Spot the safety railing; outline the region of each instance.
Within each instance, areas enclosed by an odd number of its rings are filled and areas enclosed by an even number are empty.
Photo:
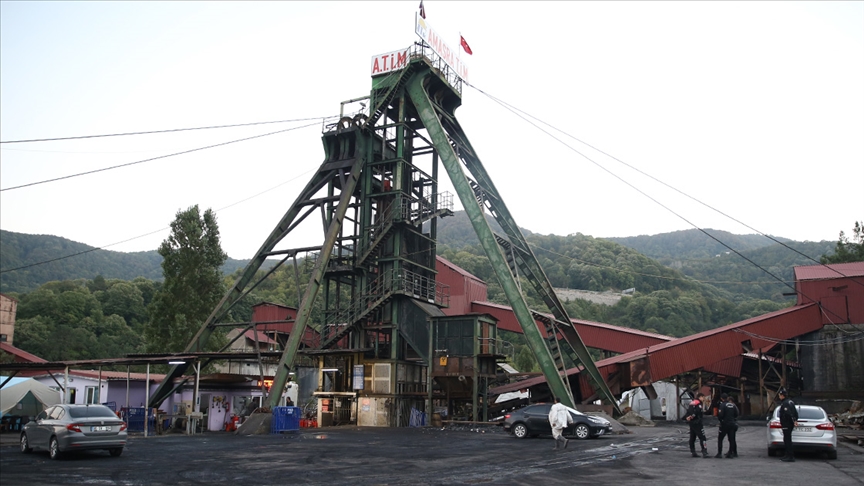
[[[370,282],[364,293],[345,308],[328,312],[325,316],[327,323],[322,330],[322,344],[337,336],[345,329],[389,299],[395,293],[403,293],[422,300],[444,306],[449,306],[450,295],[449,286],[437,282],[432,278],[404,269],[400,271],[390,270],[386,271]]]
[[[445,211],[452,211],[454,206],[454,196],[449,192],[425,195],[422,199],[410,198],[398,193],[389,204],[383,203],[372,224],[367,228],[368,238],[362,238],[358,244],[358,255],[362,258],[366,257],[369,249],[380,243],[380,237],[387,232],[390,226],[397,221],[407,221],[413,224],[422,222]]]

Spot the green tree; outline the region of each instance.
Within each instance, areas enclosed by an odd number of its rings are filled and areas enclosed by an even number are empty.
[[[839,240],[836,244],[834,253],[830,255],[823,255],[820,259],[821,263],[825,264],[855,262],[864,261],[864,224],[857,221],[854,224],[852,241],[841,231],[839,235]]]
[[[96,297],[100,301],[104,315],[108,316],[115,314],[123,318],[128,325],[134,328],[144,324],[148,319],[143,296],[139,287],[132,283],[118,280],[110,282],[109,286],[106,290],[96,292]]]
[[[183,351],[224,294],[225,290],[220,269],[227,258],[221,247],[218,226],[214,212],[210,208],[202,214],[196,204],[185,211],[179,211],[171,225],[171,234],[159,247],[158,252],[163,258],[162,264],[164,280],[161,290],[157,293],[149,309],[150,318],[145,328],[146,349],[150,352],[178,352]],[[208,343],[208,349],[219,348],[218,336],[213,336]]]
[[[539,367],[531,350],[528,346],[521,346],[520,350],[516,356],[514,362],[514,366],[518,371],[523,373],[539,371]]]

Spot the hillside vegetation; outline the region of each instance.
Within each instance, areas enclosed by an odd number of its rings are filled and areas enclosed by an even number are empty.
[[[576,233],[568,236],[544,235],[523,231],[553,287],[600,291],[635,289],[635,293],[610,306],[577,299],[564,303],[571,317],[609,323],[674,336],[684,336],[725,325],[792,305],[793,299],[782,294],[790,290],[758,268],[735,254],[694,258],[702,244],[688,232],[678,232],[681,240],[658,234],[681,253],[659,247],[655,250],[671,256],[655,259],[619,243]],[[161,259],[157,252],[124,253],[100,250],[56,236],[26,235],[3,231],[0,252],[2,263],[2,292],[19,300],[15,344],[25,350],[52,360],[98,358],[142,351],[146,346],[142,330],[149,317],[154,293],[162,286]],[[464,212],[440,221],[438,253],[489,283],[489,300],[507,305],[502,290]],[[239,323],[250,319],[252,305],[263,300],[295,307],[308,282],[311,265],[301,260],[299,279],[291,265],[282,266],[232,310],[232,319]],[[791,280],[792,266],[814,262],[777,244],[757,246],[749,239],[751,247],[741,252],[749,259],[783,280]],[[834,242],[788,242],[790,246],[812,257],[833,252]],[[246,261],[229,259],[222,269],[226,285],[232,285]],[[546,310],[527,282],[523,282],[530,307]],[[320,301],[313,310],[313,320],[320,318]],[[56,346],[58,336],[66,345]],[[21,270],[6,270],[31,265]],[[43,265],[33,264],[53,260]]]
[[[61,237],[49,235],[32,235],[0,230],[0,268],[3,272],[0,276],[0,292],[26,292],[36,289],[46,282],[82,279],[91,279],[101,276],[107,279],[118,279],[131,281],[137,277],[158,281],[162,280],[161,257],[155,249],[151,251],[126,253],[99,249]],[[237,260],[229,258],[222,268],[223,273],[227,274],[245,266],[249,260]]]

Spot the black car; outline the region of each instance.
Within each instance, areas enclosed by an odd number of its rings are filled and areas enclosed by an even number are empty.
[[[551,435],[552,431],[548,418],[552,403],[537,403],[505,414],[503,424],[504,430],[519,438],[534,437],[541,435]],[[610,433],[612,429],[610,422],[604,418],[586,415],[570,407],[566,407],[574,421],[562,432],[566,436],[574,436],[579,439],[596,438],[602,435]]]

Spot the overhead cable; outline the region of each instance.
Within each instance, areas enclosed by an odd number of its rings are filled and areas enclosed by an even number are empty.
[[[812,257],[803,253],[768,234],[758,230],[712,206],[637,168],[602,150],[532,115],[501,100],[466,82],[466,84],[498,103],[512,111],[521,113],[582,144],[649,178],[686,197],[755,232],[806,258],[811,261],[823,266],[843,277],[849,276],[818,261]],[[599,167],[613,175],[615,175],[595,162],[583,154],[577,151],[581,155]],[[709,236],[706,232],[694,225],[694,227]],[[711,237],[728,248],[729,247],[713,237]],[[855,283],[864,286],[864,283],[856,282]]]
[[[174,153],[142,160],[89,171],[46,180],[5,188],[0,189],[0,192],[17,189],[76,177],[110,170],[153,161],[175,156],[227,145],[273,135],[307,127],[318,125],[317,121],[316,123],[299,126],[244,138],[221,143]]]
[[[98,250],[104,250],[107,248],[138,239],[170,229],[169,226],[121,241],[75,253],[43,261],[33,263],[14,268],[4,270],[0,270],[0,274],[11,272],[45,264],[78,256]],[[286,184],[295,180],[312,171],[308,170],[288,180],[282,182],[270,188],[215,210],[217,214],[221,211],[227,209],[276,189]]]
[[[794,287],[748,258],[735,249],[706,231],[697,225],[667,206],[604,166],[568,144],[530,120],[529,120],[519,112],[510,106],[487,94],[481,90],[469,84],[469,85],[500,104],[536,128],[587,160],[599,168],[633,189],[699,231],[758,268],[778,281],[789,287],[793,290],[797,290]]]
[[[27,143],[71,140],[110,137],[138,135],[155,134],[199,130],[229,128],[260,125],[307,121],[337,118],[333,116],[328,117],[320,117],[260,122],[255,122],[239,124],[212,126],[188,128],[170,129],[149,131],[108,134],[78,136],[51,138],[4,141],[0,141],[0,144]]]

